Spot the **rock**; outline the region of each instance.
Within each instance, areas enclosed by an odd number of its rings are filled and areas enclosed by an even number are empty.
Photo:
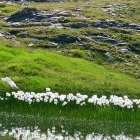
[[[64,27],[77,28],[85,28],[90,27],[90,24],[85,22],[73,22],[75,23],[70,23],[64,24]]]
[[[140,29],[140,25],[132,23],[122,23],[117,21],[111,20],[107,20],[103,21],[97,21],[92,23],[92,26],[98,28],[113,28],[118,29],[116,28],[121,29],[124,30],[122,29],[130,30],[139,31]]]
[[[73,16],[73,11],[58,10],[48,11],[38,10],[34,8],[25,8],[20,11],[18,11],[12,15],[6,18],[8,19],[5,19],[6,21],[11,23],[12,25],[15,24],[21,23],[26,22],[24,23],[33,22],[55,22],[55,23],[59,21],[61,19],[62,19]]]
[[[28,46],[29,47],[35,46],[34,45],[33,43],[29,43]]]
[[[4,34],[0,32],[0,37],[4,37]]]
[[[102,6],[102,10],[105,12],[107,12],[107,13],[112,15],[113,16],[121,16],[121,15],[118,11],[122,10],[123,8],[123,10],[129,7],[128,6],[127,4],[111,4],[103,7]]]
[[[50,44],[54,46],[58,46],[58,44],[53,42],[50,42]]]
[[[29,36],[28,32],[26,31],[22,31],[16,34],[17,37],[25,38]]]
[[[130,51],[126,48],[123,48],[119,50],[121,51],[119,52],[124,53],[128,53]]]
[[[116,45],[121,47],[122,46],[127,46],[129,44],[125,42],[121,42]]]
[[[92,37],[95,41],[99,42],[108,43],[113,45],[117,45],[119,42],[116,40],[108,37],[98,36],[94,36]]]
[[[18,87],[14,81],[10,78],[8,77],[4,77],[6,78],[1,78],[1,80],[7,84],[13,89],[18,89]]]
[[[22,24],[19,22],[13,22],[15,23],[10,23],[11,26],[20,26]],[[8,19],[9,18],[5,19],[8,20]]]
[[[13,35],[12,35],[8,32],[0,32],[0,37],[3,37],[7,39],[15,39],[17,37]]]
[[[68,17],[72,15],[73,14],[69,11],[63,11],[65,10],[58,12],[57,15],[59,16],[63,16]]]
[[[121,44],[123,47],[123,43],[125,46],[126,43],[119,40],[113,38],[108,35],[107,35],[103,33],[90,33],[88,37],[91,41],[95,40],[97,42],[101,43],[105,43],[117,46]]]
[[[18,23],[24,21],[33,21],[36,20],[34,21],[38,20],[39,21],[43,19],[44,18],[46,17],[42,15],[37,14],[41,11],[36,10],[38,9],[32,8],[24,8],[23,10],[19,11],[12,15],[8,17],[6,21],[8,22],[12,22],[16,23],[14,22]]]
[[[50,28],[56,28],[60,29],[64,28],[62,24],[60,23],[55,23],[57,24],[52,24],[49,26],[47,27]]]
[[[105,55],[106,57],[107,55],[108,61],[113,61],[114,58],[113,57],[110,52],[106,52]]]
[[[21,24],[21,22],[42,22],[42,21],[50,18],[53,17],[54,13],[55,14],[54,12],[44,11],[38,10],[35,8],[24,8],[24,9],[15,13],[7,18],[6,21],[11,23],[13,24],[11,25],[16,24],[14,25]]]
[[[131,44],[130,45],[131,52],[132,51],[136,53],[140,54],[140,42],[138,41],[139,42],[134,42]]]
[[[80,40],[76,37],[65,34],[60,34],[62,35],[59,35],[55,37],[49,39],[50,41],[60,44],[65,44],[74,43]]]
[[[0,4],[5,4],[5,1],[0,1]]]

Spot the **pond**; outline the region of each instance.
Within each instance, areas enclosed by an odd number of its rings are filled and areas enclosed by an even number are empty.
[[[52,118],[54,117],[45,118],[41,116],[26,115],[14,113],[1,112],[0,115],[0,140],[113,140],[139,140],[140,138],[140,125],[133,122],[125,122],[99,121],[94,120],[90,121],[86,120],[76,120],[60,118]]]
[[[79,106],[74,104],[70,104],[66,106],[56,105],[52,104],[38,103],[29,104],[25,102],[16,101],[12,100],[5,101],[0,101],[0,140],[140,140],[140,109],[136,108],[132,109],[122,108],[114,106],[103,106],[101,107],[89,105],[85,106]]]

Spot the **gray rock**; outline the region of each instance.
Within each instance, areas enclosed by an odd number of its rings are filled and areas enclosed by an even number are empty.
[[[121,51],[119,52],[124,53],[128,53],[130,51],[126,48],[123,48],[119,50]]]
[[[18,87],[14,81],[10,78],[8,77],[4,77],[6,78],[1,78],[1,80],[7,84],[13,89],[18,89]]]

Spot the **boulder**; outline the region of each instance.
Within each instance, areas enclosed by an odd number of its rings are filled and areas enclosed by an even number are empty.
[[[9,22],[19,22],[26,21],[30,21],[34,20],[32,21],[36,20],[40,21],[41,20],[46,17],[42,15],[37,14],[40,12],[36,9],[34,8],[24,8],[23,10],[19,11],[8,17],[6,21]]]
[[[59,35],[49,39],[50,41],[60,44],[65,44],[74,43],[80,40],[77,38],[77,37],[65,34],[60,34],[62,35]]]
[[[6,78],[1,78],[1,80],[7,84],[13,89],[18,89],[18,87],[14,81],[10,78],[8,77],[4,77]]]

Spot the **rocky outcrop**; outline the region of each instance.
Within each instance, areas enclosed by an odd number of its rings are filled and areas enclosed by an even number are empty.
[[[46,17],[44,16],[39,14],[37,10],[34,8],[25,8],[21,11],[19,11],[16,13],[7,18],[7,22],[17,22],[28,21],[32,21],[37,20],[35,21],[40,21],[44,18]]]
[[[69,17],[73,17],[80,18],[81,14],[80,15],[80,10],[58,10],[48,11],[38,10],[34,8],[25,8],[20,11],[18,11],[12,15],[8,17],[7,17],[6,21],[10,23],[10,25],[15,27],[28,26],[34,25],[37,26],[47,26],[59,28],[85,28],[89,27],[100,28],[110,28],[122,30],[132,30],[138,32],[140,32],[140,25],[133,23],[126,23],[119,21],[109,20],[105,20],[93,21],[85,19],[80,19],[76,21],[72,21],[68,20]]]
[[[70,17],[73,16],[72,11],[58,10],[48,11],[38,10],[34,8],[25,8],[20,11],[18,11],[12,15],[7,18],[6,21],[9,22],[13,23],[18,22],[18,23],[21,22],[41,22],[39,23],[44,22],[57,22],[62,18],[66,17]]]
[[[1,78],[1,80],[7,84],[13,89],[18,89],[18,87],[14,81],[10,78],[8,77],[4,77],[6,78]]]
[[[49,40],[59,44],[67,44],[72,43],[79,42],[79,39],[77,37],[68,35],[66,34],[61,34],[63,35],[59,35],[55,37],[49,39]]]
[[[130,44],[130,47],[131,51],[136,52],[134,53],[140,54],[140,42],[134,42]]]

